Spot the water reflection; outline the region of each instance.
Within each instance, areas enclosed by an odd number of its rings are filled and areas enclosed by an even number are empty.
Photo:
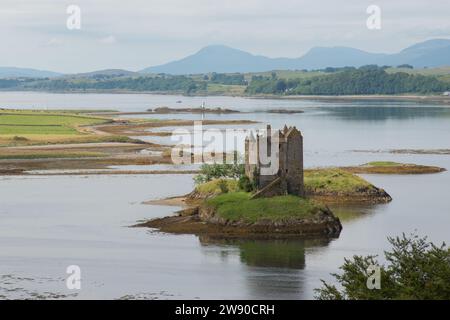
[[[262,239],[230,239],[214,238],[207,236],[200,236],[199,240],[202,246],[208,247],[208,254],[212,249],[223,259],[231,259],[230,254],[238,255],[237,256],[244,269],[242,273],[245,283],[249,295],[255,298],[290,299],[302,293],[305,289],[304,282],[306,280],[302,271],[306,266],[306,257],[305,252],[307,248],[327,247],[331,240],[326,238],[320,239],[278,239],[274,240]]]
[[[378,211],[380,211],[381,207],[389,204],[376,204],[372,205],[362,204],[335,204],[330,206],[330,208],[337,217],[343,222],[349,222],[360,219],[366,218],[373,215]]]
[[[437,118],[450,117],[450,108],[434,107],[408,107],[404,106],[398,107],[392,107],[387,104],[383,106],[339,107],[326,107],[321,109],[328,112],[328,116],[337,118],[343,120],[351,120],[384,121],[393,119],[396,120],[410,120],[420,118]]]

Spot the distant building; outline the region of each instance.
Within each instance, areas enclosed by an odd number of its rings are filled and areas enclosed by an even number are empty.
[[[294,127],[288,128],[286,125],[283,130],[277,130],[273,135],[268,124],[266,135],[258,135],[255,137],[251,134],[245,141],[245,173],[247,177],[257,185],[257,192],[253,197],[266,197],[289,194],[300,196],[304,196],[303,150],[303,138],[301,132]],[[266,151],[269,158],[271,157],[272,141],[278,142],[278,147],[273,147],[277,152],[277,157],[273,157],[278,163],[278,169],[276,173],[268,174],[261,174],[264,164],[261,163],[260,158],[261,152]],[[267,148],[262,148],[262,142],[266,143]]]

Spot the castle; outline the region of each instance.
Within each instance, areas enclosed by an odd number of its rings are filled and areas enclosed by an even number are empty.
[[[289,127],[285,126],[283,130],[277,130],[273,135],[269,124],[265,135],[257,135],[256,138],[251,134],[245,139],[245,174],[257,186],[257,193],[252,197],[267,197],[290,194],[304,197],[303,151],[303,138],[301,132],[294,127]],[[270,170],[269,167],[274,164],[263,161],[262,160],[270,159],[276,161],[275,166],[276,170]],[[272,151],[275,151],[275,157],[272,157]]]

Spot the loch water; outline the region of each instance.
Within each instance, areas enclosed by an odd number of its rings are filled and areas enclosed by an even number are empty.
[[[312,299],[321,279],[332,281],[331,273],[336,272],[346,256],[378,254],[382,263],[382,252],[390,247],[386,237],[415,232],[437,243],[450,242],[450,172],[421,175],[363,175],[368,181],[386,190],[394,200],[389,204],[332,207],[343,223],[342,234],[336,239],[284,240],[220,240],[190,235],[170,235],[147,229],[129,227],[142,220],[169,215],[180,208],[143,204],[143,201],[185,194],[193,189],[193,176],[184,174],[159,175],[61,176],[0,176],[0,298],[94,298],[197,299]],[[0,108],[77,109],[113,109],[123,111],[142,111],[160,106],[179,108],[200,106],[205,100],[208,107],[219,107],[246,111],[240,114],[206,115],[206,119],[248,119],[261,122],[251,127],[295,125],[304,133],[305,167],[356,165],[378,160],[434,165],[450,169],[450,155],[416,154],[397,154],[386,152],[391,149],[450,149],[450,108],[410,102],[382,101],[333,102],[234,98],[230,97],[187,97],[166,95],[126,94],[63,94],[2,92],[0,96]],[[81,290],[70,290],[66,288],[67,268],[72,264],[81,268]],[[139,115],[144,117],[199,120],[200,115],[175,114],[169,115]],[[276,109],[302,109],[304,114],[269,114],[261,110]]]

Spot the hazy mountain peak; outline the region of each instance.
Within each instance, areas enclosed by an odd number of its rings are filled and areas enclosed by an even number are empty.
[[[400,64],[410,64],[416,67],[450,65],[450,39],[432,39],[411,46],[395,54],[373,53],[351,47],[341,46],[325,47],[321,46],[311,48],[306,54],[299,58],[270,58],[260,55],[256,55],[224,45],[212,45],[202,48],[196,53],[180,60],[149,68],[143,70],[143,72],[181,74],[189,74],[215,72],[229,73],[234,72],[258,72],[274,70],[303,69],[322,69],[328,67],[360,66],[370,64],[387,65],[396,66]]]
[[[200,49],[197,53],[217,53],[230,51],[237,52],[244,52],[244,51],[224,45],[216,44],[214,45],[209,45],[204,47]]]
[[[56,77],[62,75],[59,73],[50,71],[33,69],[29,68],[9,67],[0,67],[0,78],[17,78],[21,77],[28,78],[39,78]]]
[[[401,51],[402,52],[419,51],[440,49],[443,48],[450,46],[450,40],[448,39],[433,39],[425,41],[413,45],[406,48]]]

